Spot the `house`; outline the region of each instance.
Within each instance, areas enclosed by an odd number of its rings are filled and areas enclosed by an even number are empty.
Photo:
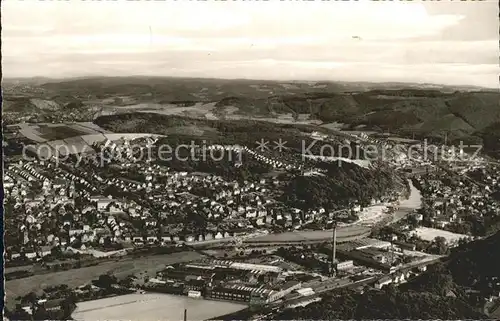
[[[248,218],[255,218],[257,216],[257,212],[255,210],[251,210],[251,211],[246,212],[245,217]]]
[[[39,304],[44,307],[46,311],[54,312],[59,311],[62,309],[62,305],[65,300],[65,299],[61,298],[63,299],[58,299],[48,300]]]
[[[256,220],[256,224],[257,226],[261,226],[265,225],[263,218],[259,218]]]
[[[424,272],[427,270],[427,266],[425,265],[421,265],[423,266],[419,266],[418,269],[419,271]]]
[[[386,285],[387,285],[392,283],[392,279],[390,277],[386,276],[378,280],[377,281],[375,284],[375,288],[378,289],[380,289]]]
[[[402,242],[400,241],[398,241],[392,242],[403,250],[415,251],[416,249],[416,244]]]
[[[91,201],[97,203],[97,209],[100,211],[104,211],[111,203],[115,202],[115,200],[108,198],[91,198]]]
[[[156,236],[148,236],[146,239],[148,243],[153,243],[159,240],[158,239]]]
[[[300,281],[288,281],[282,285],[277,289],[279,294],[279,298],[280,298],[292,292],[301,288],[302,284]]]

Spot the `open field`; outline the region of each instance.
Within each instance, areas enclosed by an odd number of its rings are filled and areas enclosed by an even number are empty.
[[[459,239],[468,237],[467,235],[454,233],[443,230],[425,227],[418,227],[414,232],[415,234],[421,238],[426,241],[432,241],[437,237],[444,237],[448,243],[454,243],[458,242]]]
[[[415,134],[418,138],[430,136],[440,138],[443,127],[449,129],[448,139],[478,138],[487,141],[493,128],[498,126],[500,111],[498,107],[499,94],[498,90],[464,86],[454,87],[404,83],[296,82],[286,82],[255,80],[199,79],[151,77],[92,77],[88,78],[60,80],[48,79],[33,82],[29,80],[16,80],[4,85],[4,105],[11,124],[21,115],[36,123],[52,118],[53,114],[68,111],[79,116],[74,119],[92,121],[99,116],[127,112],[153,112],[161,114],[192,116],[210,119],[221,119],[225,116],[236,119],[257,119],[281,123],[298,123],[318,124],[331,129],[346,129],[381,132],[388,131],[404,137]],[[18,86],[23,83],[23,90]]]
[[[87,132],[74,128],[71,126],[64,125],[58,126],[54,126],[40,125],[37,130],[45,140],[56,140],[68,138],[76,136],[80,136],[86,134]]]
[[[42,142],[67,139],[72,137],[93,134],[99,134],[106,131],[98,126],[91,123],[81,122],[83,123],[60,123],[56,124],[48,123],[40,123],[34,124],[24,123],[16,124],[14,128],[27,138],[36,142]]]
[[[72,316],[75,320],[139,320],[143,321],[174,320],[182,320],[184,313],[184,309],[188,309],[187,319],[199,321],[217,317],[244,309],[246,305],[231,302],[215,301],[164,294],[147,293],[145,294],[132,294],[109,298],[78,303],[77,307]]]
[[[201,254],[194,252],[181,252],[172,254],[151,256],[138,258],[126,258],[118,261],[102,263],[100,265],[46,274],[35,275],[27,278],[12,280],[5,282],[5,286],[7,299],[12,299],[30,292],[39,290],[49,286],[66,284],[70,287],[76,287],[87,283],[101,275],[109,272],[117,276],[118,278],[145,271],[154,272],[170,264],[193,261],[203,258]]]
[[[142,103],[124,106],[117,106],[109,105],[103,106],[103,113],[108,114],[118,113],[123,112],[137,112],[156,113],[166,115],[193,116],[191,117],[205,117],[206,114],[212,114],[213,109],[215,108],[215,102],[205,103],[201,102],[197,102],[192,106],[179,106],[175,104],[144,103]]]

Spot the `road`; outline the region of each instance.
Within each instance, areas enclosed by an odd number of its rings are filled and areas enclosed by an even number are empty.
[[[243,244],[250,243],[270,243],[312,241],[321,241],[330,240],[332,237],[333,229],[326,230],[294,231],[275,234],[269,234],[245,240]],[[358,225],[351,225],[353,226],[339,227],[337,229],[337,238],[339,241],[345,238],[360,237],[364,237],[372,231],[369,227]]]

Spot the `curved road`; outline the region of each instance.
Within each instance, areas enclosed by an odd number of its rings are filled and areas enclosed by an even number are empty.
[[[275,234],[269,234],[246,240],[244,243],[256,243],[289,242],[322,240],[331,239],[333,230],[300,231],[294,231]],[[368,226],[354,225],[351,226],[341,227],[337,227],[337,240],[340,241],[345,238],[351,239],[354,237],[364,237],[372,231]]]

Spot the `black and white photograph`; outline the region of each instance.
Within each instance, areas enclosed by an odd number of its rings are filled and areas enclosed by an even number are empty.
[[[344,1],[90,0],[5,0],[1,2],[2,92],[4,320],[156,321],[377,320],[500,320],[500,176],[499,1],[381,1],[359,0]]]

